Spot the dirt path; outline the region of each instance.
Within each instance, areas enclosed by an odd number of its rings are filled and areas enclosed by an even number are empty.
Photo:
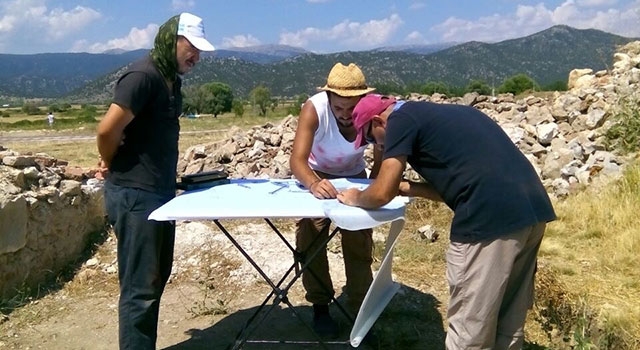
[[[59,142],[66,141],[70,142],[77,141],[84,141],[95,140],[95,132],[93,131],[81,132],[80,135],[72,133],[77,131],[68,132],[62,131],[48,131],[44,132],[39,130],[31,132],[20,131],[4,132],[0,133],[0,146],[4,143],[36,142]],[[215,133],[217,134],[226,132],[229,129],[220,129],[217,130],[180,131],[180,135],[190,135],[211,134]]]
[[[271,289],[222,233],[204,222],[178,223],[174,270],[162,300],[157,345],[159,349],[226,349],[233,344],[237,334]],[[49,294],[10,314],[0,321],[0,349],[117,349],[117,289],[115,251],[115,240],[111,235],[100,247],[93,258],[89,259],[71,281],[60,290]],[[377,345],[363,344],[358,349],[443,349],[444,333],[440,311],[441,303],[432,295],[404,286],[374,327],[376,334],[396,334],[398,339],[377,339]],[[233,228],[233,232],[247,232],[234,236],[269,276],[281,276],[292,263],[292,255],[264,223],[258,222],[244,222]],[[273,310],[251,338],[262,339],[314,340],[313,336],[291,311],[281,304]],[[337,291],[344,283],[344,273],[338,240],[333,240],[328,247],[332,278]],[[301,283],[295,283],[288,296],[296,311],[306,320],[311,319],[311,307],[304,301]],[[340,344],[330,345],[328,349],[352,349],[346,344],[350,327],[347,320],[333,305],[332,313],[341,326]],[[318,345],[246,344],[244,349],[317,349]],[[293,232],[291,228],[282,231],[289,240],[293,241]],[[397,313],[401,314],[404,325],[397,325]],[[376,241],[383,242],[379,232]],[[399,326],[405,331],[394,330]]]

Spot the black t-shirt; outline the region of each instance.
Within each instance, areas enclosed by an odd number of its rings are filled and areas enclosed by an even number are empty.
[[[407,155],[407,161],[424,179],[430,183],[454,212],[450,236],[453,241],[473,242],[496,237],[541,222],[547,222],[555,219],[555,214],[548,195],[532,165],[495,121],[475,108],[467,106],[408,101],[389,116],[386,131],[384,158]]]
[[[125,127],[123,144],[118,149],[111,164],[109,181],[117,185],[138,188],[153,192],[170,195],[175,194],[178,153],[179,119],[182,109],[181,82],[179,78],[173,83],[173,91],[170,92],[164,79],[155,66],[151,58],[147,57],[133,64],[118,81],[115,90],[113,102],[129,109],[134,113],[134,119]]]

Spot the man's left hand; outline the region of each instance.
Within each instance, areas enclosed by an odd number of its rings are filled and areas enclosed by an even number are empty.
[[[338,193],[337,196],[338,201],[346,205],[353,206],[358,206],[358,202],[357,200],[361,192],[359,189],[355,188],[349,188]]]

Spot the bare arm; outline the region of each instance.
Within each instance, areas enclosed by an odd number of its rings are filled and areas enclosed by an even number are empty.
[[[97,128],[97,147],[104,167],[109,167],[116,153],[118,148],[122,141],[125,127],[133,120],[134,116],[131,110],[116,104],[112,103]]]
[[[348,189],[338,194],[337,199],[341,202],[347,205],[361,207],[367,209],[373,209],[378,208],[386,204],[399,194],[399,187],[405,167],[406,161],[406,157],[394,157],[385,159],[381,164],[379,173],[376,179],[365,190],[361,191],[355,188]]]
[[[290,166],[293,174],[316,198],[335,198],[337,191],[330,181],[318,177],[308,164],[308,160],[314,140],[315,133],[319,125],[317,113],[311,101],[308,100],[304,105],[300,114],[292,151],[290,158]]]
[[[415,182],[407,181],[401,181],[399,188],[400,195],[406,196],[417,197],[421,197],[426,198],[430,200],[443,202],[443,200],[439,193],[428,183]]]

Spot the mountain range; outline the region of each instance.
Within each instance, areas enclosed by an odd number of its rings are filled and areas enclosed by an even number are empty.
[[[273,96],[292,96],[315,93],[316,87],[324,85],[328,72],[336,62],[355,62],[363,69],[369,85],[390,84],[405,86],[433,81],[455,86],[463,86],[473,79],[482,80],[497,87],[506,78],[523,72],[542,85],[566,80],[570,71],[576,68],[591,68],[595,71],[610,68],[615,48],[638,38],[628,38],[592,29],[583,30],[561,25],[525,37],[494,43],[473,42],[415,46],[385,47],[367,51],[351,51],[323,54],[317,54],[298,48],[281,45],[265,45],[246,48],[221,49],[202,55],[200,63],[185,77],[184,86],[196,85],[214,81],[228,83],[236,96],[246,97],[255,86],[261,84],[269,88]],[[128,64],[147,54],[148,49],[122,52],[115,51],[101,54],[75,53],[54,53],[27,55],[0,54],[0,97],[53,98],[74,101],[105,101],[110,98],[114,82]]]

